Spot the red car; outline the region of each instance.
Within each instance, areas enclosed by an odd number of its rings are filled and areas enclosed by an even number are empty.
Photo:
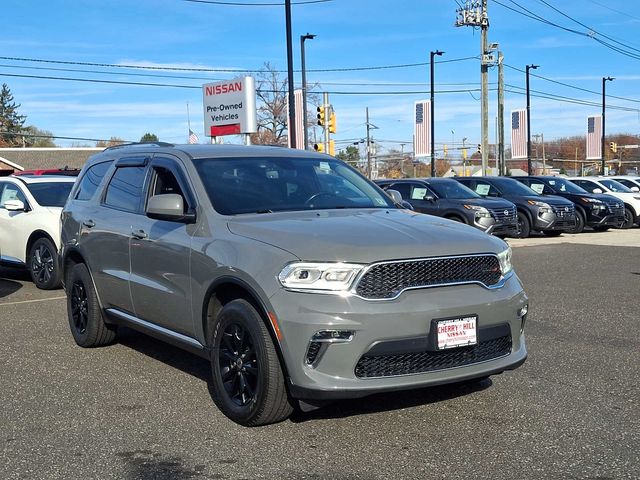
[[[78,176],[80,169],[73,169],[65,167],[61,169],[37,169],[31,170],[17,171],[13,173],[14,176],[29,175],[59,175]]]

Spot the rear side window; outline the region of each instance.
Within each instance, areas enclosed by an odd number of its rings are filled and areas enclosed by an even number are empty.
[[[111,161],[96,164],[89,168],[81,179],[76,196],[76,200],[88,200],[92,198],[102,180],[112,163]]]
[[[140,207],[145,176],[145,166],[126,166],[117,168],[107,188],[105,197],[104,204],[118,209],[133,212],[138,211]]]

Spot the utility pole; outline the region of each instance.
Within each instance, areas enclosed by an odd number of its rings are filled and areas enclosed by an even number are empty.
[[[494,62],[489,50],[487,38],[489,25],[489,20],[487,10],[487,6],[488,0],[467,0],[464,6],[456,10],[457,17],[456,18],[455,26],[470,26],[475,28],[480,27],[481,31],[481,134],[482,174],[486,176],[488,163],[488,113],[489,109],[488,104],[488,66]]]
[[[601,148],[601,174],[605,176],[605,162],[606,158],[605,139],[605,102],[606,104],[605,83],[607,81],[612,81],[615,79],[612,77],[603,77],[602,80],[602,125]]]
[[[312,39],[316,37],[316,35],[307,33],[306,35],[300,35],[301,51],[301,62],[302,84],[303,108],[303,116],[302,123],[304,131],[304,149],[308,151],[308,139],[307,116],[308,116],[307,109],[307,87],[306,76],[305,53],[305,40]]]
[[[532,175],[531,147],[531,139],[530,116],[530,90],[529,73],[530,69],[537,69],[539,65],[526,65],[526,105],[527,127],[527,171],[528,175]]]
[[[434,107],[434,56],[441,56],[444,52],[438,50],[430,52],[430,129],[431,169],[431,176],[436,177],[436,171],[435,164],[436,160],[435,151],[435,120],[434,116],[435,112]]]
[[[286,26],[287,55],[288,75],[288,103],[289,107],[288,118],[288,133],[290,141],[289,141],[291,148],[296,148],[296,135],[295,112],[294,80],[293,63],[293,52],[291,26],[291,0],[285,0]]]
[[[505,143],[504,140],[504,75],[503,54],[500,50],[498,53],[498,175],[502,176],[506,174],[506,170],[504,150]]]
[[[324,127],[324,152],[328,154],[330,153],[330,138],[329,123],[331,116],[332,108],[329,102],[329,95],[326,91],[323,94],[323,100],[325,111],[326,121]]]
[[[367,167],[367,178],[371,179],[372,167],[371,162],[370,139],[370,133],[369,112],[368,107],[366,107],[366,137]]]

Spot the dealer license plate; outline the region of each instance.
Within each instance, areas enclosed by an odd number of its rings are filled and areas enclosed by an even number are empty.
[[[437,321],[437,346],[438,350],[477,344],[477,315],[470,315],[468,316]]]

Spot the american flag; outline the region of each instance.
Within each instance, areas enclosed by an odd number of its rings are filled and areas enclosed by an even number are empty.
[[[601,159],[602,157],[601,141],[602,131],[602,121],[601,116],[589,116],[587,124],[586,149],[586,159]]]
[[[300,149],[304,150],[304,136],[303,113],[303,91],[300,89],[296,89],[294,92],[294,99],[295,107],[294,112],[296,135],[296,149]],[[288,145],[290,149],[291,147],[290,135],[288,138]],[[288,103],[287,105],[287,113],[288,111]],[[287,120],[289,118],[287,115]]]
[[[523,109],[521,110],[514,110],[511,114],[511,155],[512,159],[527,158],[527,111]]]
[[[430,101],[428,100],[415,102],[415,113],[414,136],[414,157],[429,157],[431,154],[431,137],[430,130],[431,126]]]
[[[189,131],[188,144],[197,144],[199,140],[198,137],[195,132],[193,132],[190,128]]]

